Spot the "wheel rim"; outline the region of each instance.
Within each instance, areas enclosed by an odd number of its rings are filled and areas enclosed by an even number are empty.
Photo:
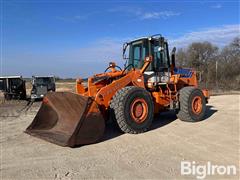
[[[196,96],[193,98],[192,105],[192,111],[196,114],[200,114],[202,110],[202,100],[200,96]]]
[[[137,123],[141,123],[145,121],[148,113],[148,107],[146,101],[143,99],[136,99],[132,102],[131,107],[131,113],[130,113],[133,120]]]

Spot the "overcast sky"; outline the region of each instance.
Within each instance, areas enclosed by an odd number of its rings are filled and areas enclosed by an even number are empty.
[[[230,42],[235,37],[240,36],[239,1],[200,1],[192,2],[165,1],[161,2],[155,1],[115,1],[114,3],[109,1],[59,1],[47,1],[43,0],[33,1],[24,0],[14,1],[1,1],[1,75],[22,75],[25,77],[29,77],[33,75],[46,75],[50,74],[62,77],[85,77],[94,73],[98,73],[104,71],[107,66],[109,61],[115,61],[122,66],[124,62],[121,58],[123,43],[137,37],[146,36],[160,33],[167,38],[171,47],[175,46],[178,48],[185,47],[190,43],[194,41],[209,41],[217,45],[222,47]]]

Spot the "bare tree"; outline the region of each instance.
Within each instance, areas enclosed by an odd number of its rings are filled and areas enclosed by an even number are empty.
[[[185,49],[179,49],[177,53],[177,64],[181,67],[190,67],[194,68],[198,71],[202,72],[202,79],[203,81],[202,86],[212,89],[217,89],[219,84],[221,89],[240,89],[240,38],[237,37],[228,45],[222,48],[219,48],[209,42],[195,42],[191,44]],[[218,71],[215,70],[218,69]]]

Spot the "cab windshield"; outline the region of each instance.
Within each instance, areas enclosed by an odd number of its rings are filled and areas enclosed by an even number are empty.
[[[134,68],[139,69],[141,69],[144,64],[144,60],[148,55],[149,57],[149,52],[153,57],[153,61],[148,68],[147,71],[156,71],[160,70],[164,68],[168,68],[169,66],[168,48],[167,43],[164,43],[163,49],[159,44],[159,41],[154,40],[153,42],[152,40],[150,44],[151,48],[151,52],[148,51],[150,50],[148,40],[140,40],[142,41],[138,41],[131,43],[133,44],[129,44],[129,57],[127,65],[128,65],[130,70],[132,67],[130,66],[134,66]]]
[[[39,85],[44,85],[48,84],[53,83],[53,78],[45,77],[39,77],[35,79],[35,83]]]
[[[139,69],[143,67],[145,57],[148,56],[148,48],[146,43],[144,42],[146,41],[135,41],[137,42],[133,42],[130,46],[129,51],[129,57],[127,65],[128,63],[128,65],[132,64],[134,67],[135,68]]]
[[[18,86],[22,85],[22,80],[17,78],[16,79],[14,78],[15,79],[10,79],[10,84],[13,86]]]
[[[169,66],[169,65],[168,48],[167,43],[164,43],[163,49],[161,48],[159,44],[155,44],[153,47],[153,54],[154,62],[154,66],[156,70],[156,71],[160,71],[165,68],[168,68]]]

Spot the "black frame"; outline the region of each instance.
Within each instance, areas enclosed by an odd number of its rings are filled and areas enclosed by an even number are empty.
[[[126,50],[127,46],[129,46],[129,57],[127,62],[126,63],[125,67],[131,65],[129,64],[134,64],[134,57],[133,46],[134,44],[139,42],[139,44],[142,43],[142,47],[145,46],[146,48],[146,52],[145,57],[149,56],[149,54],[153,57],[153,61],[148,68],[147,71],[161,72],[162,71],[169,70],[170,66],[170,60],[169,53],[168,44],[164,39],[163,37],[158,37],[160,38],[146,38],[140,39],[127,43],[125,43],[124,48],[124,53]],[[167,65],[168,66],[160,66],[160,63],[156,62],[155,58],[154,47],[157,47],[155,46],[159,46],[163,48],[163,51],[166,51]],[[141,57],[140,59],[143,61],[144,59]],[[144,63],[145,62],[142,62],[142,66]],[[141,51],[141,55],[142,57],[142,53]],[[138,68],[137,66],[136,68]]]

